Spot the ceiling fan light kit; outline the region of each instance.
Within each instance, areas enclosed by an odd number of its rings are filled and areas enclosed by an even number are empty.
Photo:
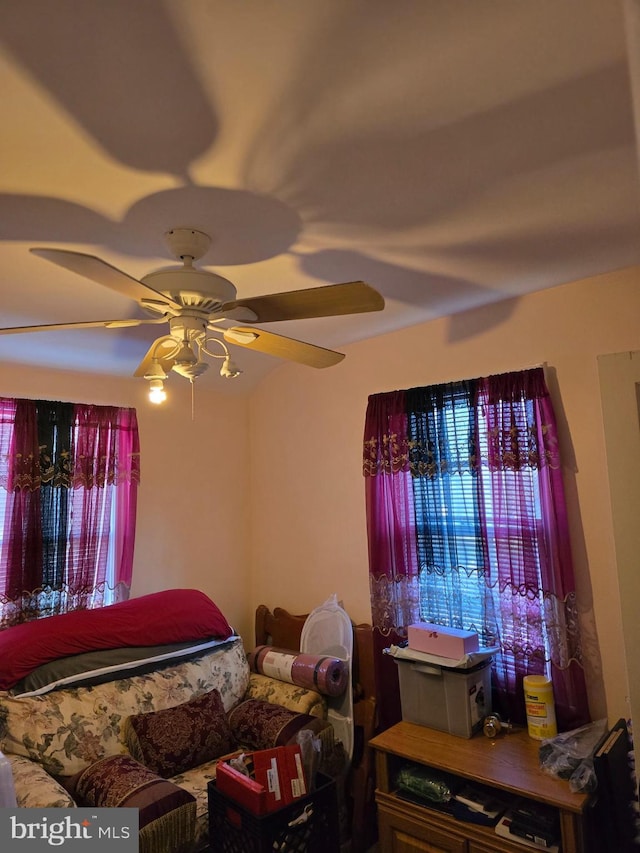
[[[263,330],[222,325],[229,322],[262,323],[353,314],[384,309],[384,298],[365,282],[358,281],[238,299],[235,285],[226,278],[210,271],[196,268],[193,264],[207,253],[211,243],[210,236],[194,228],[174,228],[165,233],[165,242],[176,259],[182,262],[182,267],[161,269],[136,279],[95,256],[78,252],[51,248],[31,248],[34,254],[133,299],[149,314],[161,315],[146,319],[106,320],[29,326],[0,329],[0,335],[87,328],[120,328],[167,323],[170,331],[153,342],[133,375],[149,381],[149,398],[156,404],[167,399],[163,384],[172,370],[192,382],[210,367],[202,355],[223,359],[220,375],[225,378],[235,378],[243,373],[233,361],[226,343],[251,349],[273,356],[316,368],[323,368],[336,364],[345,357],[341,353]],[[210,352],[211,344],[219,346],[223,353]]]

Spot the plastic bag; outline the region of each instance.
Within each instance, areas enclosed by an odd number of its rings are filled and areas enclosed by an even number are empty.
[[[247,777],[251,778],[251,773],[248,766],[248,759],[245,753],[239,755],[228,760],[228,764],[234,769]]]
[[[321,740],[308,730],[301,730],[296,737],[296,741],[300,747],[301,751],[301,759],[308,788],[310,792],[315,790],[316,778],[316,773],[320,759],[322,747]]]
[[[448,803],[452,796],[452,790],[451,777],[443,772],[411,764],[403,766],[396,775],[395,783],[400,790],[421,798],[440,803]]]
[[[593,762],[593,753],[599,741],[608,730],[607,719],[602,719],[542,741],[539,751],[541,769],[550,775],[569,780],[571,792],[590,792],[595,790],[597,783]]]

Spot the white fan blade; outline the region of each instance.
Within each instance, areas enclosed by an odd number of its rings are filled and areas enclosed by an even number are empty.
[[[146,300],[156,301],[177,311],[182,307],[170,297],[154,289],[123,272],[105,261],[93,255],[60,249],[30,248],[32,253],[76,273],[92,280],[138,302]]]
[[[51,324],[16,327],[0,328],[0,335],[40,332],[97,328],[120,328],[147,325],[151,325],[166,322],[166,317],[156,319],[136,319],[101,321],[84,321],[60,324]]]

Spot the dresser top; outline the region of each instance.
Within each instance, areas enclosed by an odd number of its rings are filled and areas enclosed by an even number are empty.
[[[369,743],[376,750],[439,769],[516,794],[528,796],[570,812],[582,813],[588,803],[589,794],[571,792],[568,781],[551,776],[540,768],[539,754],[540,742],[529,737],[526,730],[502,734],[492,740],[482,734],[466,739],[423,726],[403,721],[374,737]]]

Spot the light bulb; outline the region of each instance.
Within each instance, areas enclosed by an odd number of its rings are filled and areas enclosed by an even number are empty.
[[[149,388],[149,401],[154,404],[159,404],[165,401],[167,396],[161,379],[154,379],[150,381]]]

